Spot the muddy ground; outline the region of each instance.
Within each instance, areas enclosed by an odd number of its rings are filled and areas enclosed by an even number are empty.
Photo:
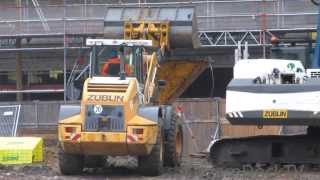
[[[109,168],[111,167],[100,169],[86,169],[83,174],[76,176],[64,176],[60,174],[58,166],[57,153],[57,148],[56,143],[46,143],[45,152],[46,150],[45,162],[40,164],[17,166],[0,166],[0,179],[17,180],[23,179],[32,180],[53,180],[68,179],[72,180],[87,179],[148,179],[152,180],[169,179],[196,180],[205,179],[230,180],[272,180],[270,179],[279,180],[315,180],[320,179],[320,167],[309,167],[301,166],[297,167],[287,166],[274,166],[266,168],[248,167],[244,169],[230,169],[214,167],[208,162],[206,158],[184,158],[183,162],[181,167],[174,169],[166,168],[161,176],[155,177],[144,177],[140,175],[133,169],[129,169],[124,167],[120,168]]]

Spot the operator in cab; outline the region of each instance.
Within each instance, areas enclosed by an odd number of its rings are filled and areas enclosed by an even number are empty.
[[[116,77],[114,76],[119,76],[120,70],[120,59],[116,50],[112,50],[110,54],[110,58],[106,60],[106,61],[103,66],[100,74],[103,76],[111,76]],[[131,73],[131,71],[129,66],[126,62],[125,64],[125,69],[126,75],[130,75]]]

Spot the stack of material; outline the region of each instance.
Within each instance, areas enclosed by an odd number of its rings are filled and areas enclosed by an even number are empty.
[[[0,164],[27,164],[39,162],[43,161],[43,142],[42,138],[34,137],[0,137]]]

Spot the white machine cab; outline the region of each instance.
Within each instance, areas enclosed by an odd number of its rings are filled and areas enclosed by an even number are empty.
[[[270,81],[272,77],[274,80],[279,79],[283,79],[282,83],[281,82],[274,81],[274,83],[281,83],[281,84],[290,83],[291,84],[295,82],[298,83],[303,83],[301,81],[306,74],[305,69],[301,62],[297,60],[290,60],[270,59],[246,59],[244,60],[240,60],[235,64],[234,69],[234,79],[253,79],[260,78],[261,81],[265,80],[265,83],[273,83]],[[285,80],[290,81],[292,82],[286,82]]]

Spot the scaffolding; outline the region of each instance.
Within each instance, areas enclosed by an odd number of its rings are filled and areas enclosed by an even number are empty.
[[[103,37],[104,31],[104,21],[107,9],[115,6],[120,7],[137,6],[146,8],[150,6],[195,6],[198,26],[198,35],[202,47],[236,47],[239,41],[243,46],[247,42],[249,46],[265,47],[271,44],[269,40],[271,36],[288,32],[304,32],[315,31],[318,13],[317,8],[308,0],[218,0],[194,1],[178,0],[174,1],[164,0],[122,0],[118,3],[114,4],[115,1],[101,0],[83,0],[79,1],[67,0],[58,1],[38,0],[4,0],[0,2],[0,52],[19,53],[31,51],[56,51],[63,52],[64,92],[69,83],[66,76],[68,58],[68,53],[73,50],[86,48],[83,43],[86,37]],[[42,38],[50,38],[55,39],[55,43],[45,42],[35,44],[31,44]],[[80,42],[72,42],[71,38],[80,39]],[[17,47],[17,41],[22,41],[21,47]],[[19,93],[23,89],[17,89]],[[31,43],[27,42],[32,39]],[[66,100],[66,92],[64,96]]]
[[[69,35],[99,35],[103,34],[104,25],[103,22],[107,8],[111,6],[146,6],[164,6],[191,5],[196,7],[197,20],[199,31],[204,32],[239,31],[248,31],[269,30],[276,31],[281,30],[316,29],[316,22],[317,8],[308,0],[250,0],[208,1],[180,2],[140,3],[106,4],[80,4],[40,5],[37,0],[28,0],[32,1],[32,5],[26,3],[22,6],[14,7],[1,5],[0,18],[0,37],[35,36],[62,36],[65,32]]]

